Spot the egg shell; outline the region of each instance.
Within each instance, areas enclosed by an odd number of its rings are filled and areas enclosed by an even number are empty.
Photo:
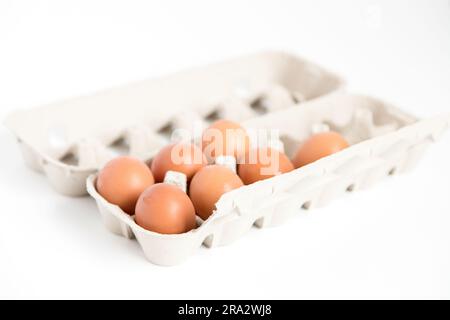
[[[134,214],[135,205],[141,193],[149,186],[154,184],[154,178],[150,169],[144,162],[136,158],[127,156],[123,156],[112,159],[99,172],[96,182],[97,191],[107,200],[111,203],[118,205],[123,211],[131,215]]]
[[[188,232],[196,227],[196,219],[194,206],[188,196],[180,189],[176,186],[164,183],[158,183],[151,186],[144,191],[139,198],[136,205],[135,216],[135,220],[138,225],[147,230],[163,234],[178,234]]]
[[[203,132],[202,139],[202,150],[209,159],[214,159],[218,156],[233,156],[237,159],[245,155],[245,153],[249,150],[250,142],[249,136],[244,128],[237,123],[227,120],[219,120],[215,122]]]
[[[243,186],[243,183],[239,176],[227,167],[220,165],[210,165],[199,170],[193,178],[190,185],[189,194],[198,216],[205,220],[213,213],[216,203],[223,194],[230,191]]]
[[[158,182],[162,182],[167,171],[173,171],[180,172],[186,175],[188,181],[192,178],[197,171],[207,164],[207,160],[201,149],[196,145],[189,143],[177,143],[164,146],[153,159],[151,165],[151,169],[157,183]]]
[[[282,152],[280,152],[273,148],[267,147],[255,148],[248,151],[238,167],[238,174],[245,185],[261,180],[267,179],[277,175],[291,171],[295,168],[289,158]]]
[[[315,161],[319,159],[340,151],[348,147],[349,145],[342,135],[338,133],[333,131],[332,131],[315,134],[308,139],[299,147],[292,160],[293,163],[296,168],[306,165]]]

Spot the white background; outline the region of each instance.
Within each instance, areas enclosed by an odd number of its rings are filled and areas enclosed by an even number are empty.
[[[254,230],[230,246],[212,249],[203,248],[183,265],[169,268],[152,265],[145,260],[137,243],[111,234],[102,225],[94,203],[90,198],[68,198],[54,193],[43,177],[25,167],[11,134],[1,125],[0,132],[0,298],[358,298],[450,298],[450,133],[432,147],[414,172],[387,179],[370,190],[349,195],[334,202],[326,208],[310,211],[277,228]],[[34,1],[0,0],[0,119],[4,119],[9,112],[134,81],[265,49],[284,49],[304,56],[344,76],[348,81],[350,91],[373,94],[395,104],[416,115],[426,117],[450,111],[450,1],[442,1],[174,1]]]

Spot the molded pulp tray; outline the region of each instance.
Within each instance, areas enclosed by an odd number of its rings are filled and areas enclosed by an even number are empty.
[[[413,167],[429,144],[440,136],[449,124],[449,117],[442,117],[420,121],[383,102],[367,97],[342,93],[331,95],[284,110],[271,113],[242,123],[247,128],[273,128],[281,130],[281,138],[285,145],[287,154],[291,154],[302,140],[310,134],[310,129],[318,124],[325,124],[340,132],[354,145],[342,151],[290,172],[237,189],[223,195],[216,205],[217,209],[205,222],[199,220],[199,227],[185,234],[173,235],[164,235],[145,230],[136,224],[133,218],[123,212],[119,207],[109,203],[97,193],[95,186],[96,175],[90,176],[87,181],[87,190],[96,201],[105,225],[114,233],[138,240],[148,260],[156,264],[165,265],[174,265],[180,263],[192,254],[203,244],[208,247],[228,244],[239,238],[254,225],[261,227],[278,225],[301,210],[325,205],[333,198],[346,192],[369,187],[377,181],[389,175],[405,171]]]
[[[83,97],[69,100],[34,109],[21,111],[11,114],[5,123],[16,136],[27,164],[32,168],[45,174],[54,188],[60,193],[71,196],[78,196],[86,194],[85,182],[87,177],[98,170],[106,162],[114,156],[126,153],[145,159],[166,143],[172,128],[189,128],[195,122],[208,123],[219,117],[240,121],[328,94],[342,88],[344,83],[339,77],[307,61],[285,53],[267,52],[180,73],[163,78],[145,81]]]
[[[449,116],[419,120],[386,103],[370,97],[342,93],[343,82],[340,78],[308,62],[284,53],[263,53],[155,80],[151,80],[48,106],[12,114],[7,120],[7,126],[16,134],[28,166],[45,173],[56,190],[67,195],[76,196],[86,194],[86,189],[96,201],[105,226],[114,233],[138,240],[148,260],[159,265],[174,265],[182,262],[203,244],[208,247],[228,244],[239,238],[254,225],[261,227],[278,225],[300,210],[321,206],[343,193],[368,187],[385,176],[405,171],[413,167],[430,143],[436,140],[449,125]],[[328,127],[343,134],[352,146],[342,151],[290,172],[237,189],[223,195],[216,204],[216,211],[205,221],[198,220],[198,228],[184,234],[164,235],[145,230],[135,223],[133,217],[126,214],[118,207],[108,202],[97,193],[95,186],[96,172],[106,161],[119,154],[130,154],[147,161],[166,143],[174,129],[181,128],[191,130],[194,122],[203,126],[218,118],[226,118],[240,122],[248,129],[278,129],[287,154],[291,156],[298,146],[318,127]]]

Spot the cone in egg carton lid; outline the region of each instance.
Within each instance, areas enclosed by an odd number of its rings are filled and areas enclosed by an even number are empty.
[[[170,124],[173,129],[171,133],[171,142],[182,142],[191,141],[200,137],[202,133],[207,127],[207,122],[199,113],[192,110],[187,110],[178,114],[171,119]]]
[[[298,91],[291,92],[280,84],[271,84],[261,91],[252,93],[253,94],[248,93],[244,95],[240,94],[234,94],[218,104],[217,108],[214,112],[215,118],[228,119],[234,121],[240,122],[258,115],[262,113],[271,112],[283,109],[304,101],[305,97]]]
[[[261,95],[254,103],[255,107],[257,105],[262,109],[267,112],[271,112],[287,108],[296,104],[304,101],[305,97],[299,92],[292,93],[284,87],[280,85],[277,84],[269,86],[267,89],[265,89]]]

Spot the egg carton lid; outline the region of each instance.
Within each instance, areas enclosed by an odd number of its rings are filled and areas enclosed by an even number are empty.
[[[13,112],[7,117],[5,124],[16,136],[27,164],[32,168],[45,174],[58,192],[71,196],[86,195],[85,179],[110,159],[118,154],[129,154],[145,159],[167,143],[167,136],[176,127],[187,128],[194,122],[206,124],[218,117],[241,121],[286,108],[339,91],[345,86],[344,80],[339,76],[311,62],[289,53],[270,51],[255,54],[185,71],[164,77],[142,81],[80,97],[57,102],[41,107]]]

